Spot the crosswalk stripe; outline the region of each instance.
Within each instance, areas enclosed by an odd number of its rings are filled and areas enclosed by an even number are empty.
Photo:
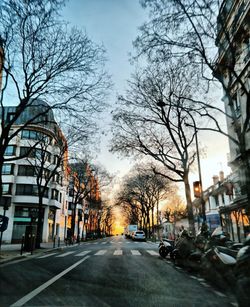
[[[58,253],[49,253],[51,254],[42,255],[44,256],[36,257],[39,259],[46,258],[54,255]]]
[[[132,255],[141,255],[141,253],[137,250],[131,250]]]
[[[114,254],[112,255],[122,255],[123,253],[123,251],[121,250],[115,250]]]
[[[70,251],[68,252],[67,252],[57,256],[55,257],[64,257],[69,255],[73,253],[74,253],[74,251]]]
[[[107,242],[103,242],[100,244],[107,244]]]
[[[80,253],[75,255],[76,256],[84,256],[89,253],[91,252],[89,251],[84,251]]]
[[[160,255],[156,252],[152,250],[145,250],[151,255],[153,256],[157,256]]]
[[[98,244],[98,242],[94,242],[93,244]]]
[[[106,250],[100,250],[96,253],[94,254],[96,255],[103,255],[108,251]]]

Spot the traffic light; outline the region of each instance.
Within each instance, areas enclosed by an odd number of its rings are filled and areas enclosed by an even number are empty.
[[[1,215],[0,216],[0,232],[4,232],[7,228],[8,226],[8,222],[9,218],[5,216]]]
[[[201,197],[201,186],[200,181],[197,181],[193,182],[193,185],[194,197],[199,198]]]

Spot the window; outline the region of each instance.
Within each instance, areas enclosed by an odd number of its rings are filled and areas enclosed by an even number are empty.
[[[12,184],[10,183],[6,183],[2,184],[2,194],[4,195],[11,194],[11,192]]]
[[[32,130],[26,130],[28,129],[21,131],[21,138],[23,139],[27,139],[40,140],[45,142],[43,143],[49,144],[51,141],[50,137],[45,134],[42,133],[38,131]]]
[[[15,115],[15,113],[13,112],[8,112],[7,115],[7,121],[8,123],[13,120],[13,119]]]
[[[41,136],[39,132],[32,130],[23,130],[21,133],[21,138],[24,139],[30,139],[37,140],[41,139]]]
[[[31,147],[21,147],[20,150],[20,156],[25,156],[34,157],[35,155],[35,150],[30,148]]]
[[[53,177],[53,181],[54,181],[58,183],[60,182],[60,175],[57,173],[55,173]]]
[[[2,174],[4,175],[8,175],[13,174],[14,165],[12,164],[5,164],[3,165]]]
[[[16,152],[16,146],[12,145],[11,145],[7,146],[7,147],[4,154],[6,156],[14,156]]]
[[[54,157],[54,163],[56,166],[59,160],[59,158],[56,154]]]
[[[31,195],[38,196],[38,187],[37,185],[23,184],[17,184],[16,187],[16,195]],[[48,188],[45,188],[45,190],[44,197],[48,198]]]
[[[52,194],[51,198],[57,200],[58,200],[59,193],[58,190],[54,189],[52,189]]]
[[[232,97],[233,101],[233,105],[235,113],[235,114],[238,118],[241,114],[241,108],[239,100],[237,99],[237,95],[234,95],[233,99]]]
[[[23,176],[34,176],[35,174],[35,168],[33,166],[27,165],[19,165],[18,170],[18,175]]]
[[[47,169],[43,169],[43,176],[45,179],[49,179],[50,173],[51,172]]]
[[[17,184],[16,187],[16,195],[32,195],[32,191],[33,185],[30,185],[26,184],[28,185],[21,184]]]

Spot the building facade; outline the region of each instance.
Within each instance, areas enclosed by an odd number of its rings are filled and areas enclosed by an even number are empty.
[[[228,165],[232,168],[231,182],[234,192],[234,196],[228,205],[219,209],[220,215],[225,227],[230,228],[240,227],[234,236],[235,240],[242,240],[242,230],[244,238],[249,232],[250,206],[250,114],[249,110],[250,102],[250,64],[250,1],[246,0],[223,0],[218,17],[218,31],[216,43],[218,47],[217,70],[216,74],[223,84],[224,94],[223,99],[227,116],[227,127],[229,136],[229,142],[230,152],[228,158]],[[239,226],[239,221],[244,221],[244,227]]]
[[[52,241],[55,235],[62,239],[64,238],[66,229],[68,212],[68,202],[67,189],[68,185],[67,168],[67,146],[66,141],[60,129],[54,119],[53,113],[51,110],[38,117],[37,124],[31,124],[22,129],[18,133],[11,141],[3,156],[9,161],[5,161],[2,173],[3,185],[3,196],[9,198],[9,209],[5,211],[9,221],[7,230],[3,234],[2,242],[11,243],[21,242],[27,226],[32,226],[37,227],[39,210],[39,196],[42,215],[42,242]],[[28,120],[31,111],[33,117],[35,113],[42,114],[43,109],[49,106],[43,102],[38,100],[33,102],[31,107],[26,109],[21,115],[12,127],[12,133],[19,129]],[[6,119],[15,113],[15,107],[4,107]],[[3,207],[0,207],[0,214],[3,214]],[[41,197],[41,190],[43,194]]]

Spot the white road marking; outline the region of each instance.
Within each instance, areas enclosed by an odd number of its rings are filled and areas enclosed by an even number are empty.
[[[225,297],[227,296],[222,293],[218,291],[214,291],[216,290],[212,291],[219,296],[221,297]]]
[[[37,295],[52,284],[66,274],[72,270],[83,262],[89,258],[89,256],[86,256],[68,268],[52,278],[45,283],[40,286],[26,295],[22,298],[18,300],[18,301],[11,305],[11,307],[18,307],[22,306],[32,299],[34,297]]]
[[[100,244],[107,244],[107,242],[103,242]]]
[[[103,255],[108,251],[106,250],[100,250],[96,253],[94,254],[96,255]]]
[[[93,244],[98,244],[98,242],[94,242]]]
[[[157,256],[160,255],[156,252],[152,250],[145,250],[151,255],[153,256]]]
[[[89,253],[91,252],[89,251],[84,251],[80,253],[75,255],[76,256],[84,256]]]
[[[202,285],[206,287],[210,288],[210,285],[205,282],[201,282]]]
[[[51,254],[42,255],[44,256],[36,257],[39,259],[46,258],[56,254],[58,253],[49,253]]]
[[[67,252],[57,256],[55,257],[64,257],[69,255],[73,253],[74,253],[74,251],[70,251],[68,252]]]
[[[131,250],[132,255],[141,255],[141,253],[137,250]]]
[[[121,250],[115,250],[114,254],[112,255],[122,255],[123,253],[123,251]]]

